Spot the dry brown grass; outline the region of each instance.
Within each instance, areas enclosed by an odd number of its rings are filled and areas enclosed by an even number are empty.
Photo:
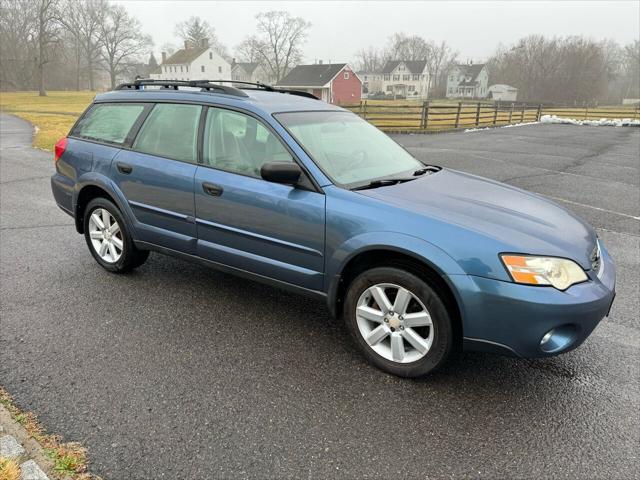
[[[20,408],[16,406],[8,392],[0,386],[0,402],[9,412],[14,420],[21,424],[30,436],[36,440],[43,448],[47,456],[53,461],[55,473],[61,478],[70,478],[74,480],[88,480],[92,477],[87,472],[87,461],[86,450],[78,444],[74,442],[70,442],[62,443],[60,437],[56,435],[48,434],[42,425],[38,422],[37,418],[33,413],[27,412],[23,412]],[[0,480],[4,480],[1,476]]]
[[[21,472],[18,464],[13,460],[7,459],[0,456],[0,480],[19,480]]]

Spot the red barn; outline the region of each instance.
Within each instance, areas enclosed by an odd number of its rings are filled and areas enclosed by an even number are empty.
[[[309,92],[326,102],[336,104],[341,104],[357,102],[361,101],[362,84],[361,80],[347,63],[331,64],[319,63],[311,65],[299,65],[290,71],[288,75],[278,82],[276,86]]]

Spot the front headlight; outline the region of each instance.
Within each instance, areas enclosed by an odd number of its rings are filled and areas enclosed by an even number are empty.
[[[565,290],[572,285],[586,281],[588,278],[584,270],[572,260],[552,257],[544,257],[520,255],[508,254],[501,254],[501,258],[509,273],[514,282],[523,284],[536,285],[550,285],[560,290]]]

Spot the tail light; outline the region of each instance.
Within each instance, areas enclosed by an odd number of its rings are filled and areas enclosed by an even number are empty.
[[[55,144],[54,151],[54,161],[57,162],[63,154],[64,153],[67,146],[67,138],[63,137]]]

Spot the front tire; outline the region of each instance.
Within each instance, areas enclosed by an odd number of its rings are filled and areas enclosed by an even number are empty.
[[[93,257],[103,268],[112,273],[125,273],[143,264],[148,257],[149,251],[136,249],[123,217],[116,205],[106,198],[98,197],[90,201],[85,210],[84,219],[84,233],[86,242]]]
[[[392,267],[379,267],[363,272],[348,287],[344,304],[344,316],[348,329],[365,357],[373,364],[382,370],[401,377],[419,377],[432,372],[444,363],[452,351],[454,339],[451,317],[436,287],[413,274],[401,269]]]

